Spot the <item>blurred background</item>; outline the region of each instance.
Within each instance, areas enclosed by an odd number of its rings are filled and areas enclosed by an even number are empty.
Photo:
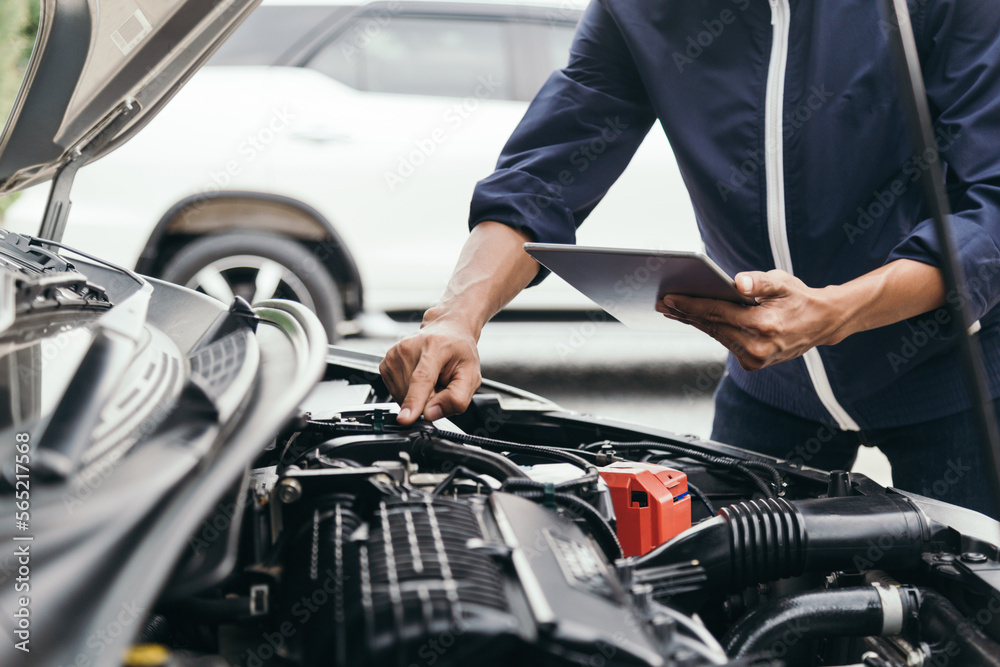
[[[6,119],[11,109],[26,68],[37,30],[40,0],[0,0],[0,117]],[[12,204],[16,197],[0,197],[0,216]]]
[[[72,191],[73,208],[63,242],[142,273],[182,284],[229,303],[236,294],[252,302],[275,297],[298,300],[317,312],[333,342],[378,355],[419,325],[421,313],[438,300],[467,233],[468,201],[476,181],[490,174],[500,151],[533,96],[553,70],[563,66],[586,0],[522,0],[488,2],[392,0],[361,3],[336,0],[269,0],[259,7],[169,105],[126,145],[79,172]],[[487,327],[480,345],[485,376],[545,395],[570,409],[705,437],[711,431],[712,393],[724,371],[725,349],[693,329],[667,322],[662,332],[631,331],[613,320],[554,275],[519,297]],[[580,244],[679,250],[702,250],[690,202],[663,132],[655,125],[625,172],[578,232]],[[37,23],[39,0],[0,0],[0,108],[6,117],[24,72]],[[37,233],[48,192],[44,184],[0,201],[1,225],[16,232]],[[569,174],[582,173],[605,154],[616,135],[610,130],[566,163]],[[888,469],[867,460],[860,465],[885,481]]]

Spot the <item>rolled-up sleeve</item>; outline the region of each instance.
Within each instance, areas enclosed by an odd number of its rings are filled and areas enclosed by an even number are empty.
[[[978,319],[1000,302],[1000,13],[992,0],[953,1],[936,3],[916,16],[914,27],[921,45],[925,84],[936,121],[936,146],[945,164],[947,189],[952,210],[951,229],[970,292],[971,301],[968,306],[974,319]],[[938,266],[941,258],[941,248],[930,219],[919,222],[892,252],[887,261],[911,259]]]
[[[538,93],[500,155],[495,171],[476,185],[470,208],[469,228],[490,219],[523,231],[538,242],[574,243],[577,228],[623,172],[656,118],[624,38],[601,0],[594,0],[585,12],[573,42],[568,67],[552,74]],[[547,272],[542,271],[533,283],[539,282]]]

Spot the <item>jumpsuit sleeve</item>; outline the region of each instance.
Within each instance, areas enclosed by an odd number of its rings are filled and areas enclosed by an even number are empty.
[[[952,211],[951,228],[971,296],[971,303],[967,304],[974,319],[978,319],[1000,302],[1000,14],[995,3],[988,0],[946,0],[942,2],[924,4],[915,16],[914,29],[921,53],[924,80],[936,126],[935,141],[945,168],[947,190]],[[936,266],[940,265],[941,251],[931,219],[919,222],[908,236],[895,247],[887,261],[908,258]],[[920,155],[912,159],[914,178],[919,178]],[[947,295],[953,301],[958,295]]]
[[[538,242],[575,243],[575,231],[623,172],[656,118],[624,38],[602,0],[594,0],[588,7],[574,37],[568,67],[553,73],[537,94],[502,151],[494,172],[477,184],[471,199],[469,229],[486,220],[499,222],[524,232]],[[537,284],[548,272],[542,269],[532,284]]]

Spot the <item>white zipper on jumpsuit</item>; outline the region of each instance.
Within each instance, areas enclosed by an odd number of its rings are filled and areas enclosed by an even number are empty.
[[[790,16],[789,0],[770,0],[773,35],[767,82],[765,120],[765,164],[768,230],[772,254],[776,268],[794,275],[788,240],[786,222],[784,190],[782,118],[784,83],[787,59]],[[822,360],[817,350],[813,347],[802,357],[818,398],[842,430],[858,431],[860,427],[840,404],[834,394]]]

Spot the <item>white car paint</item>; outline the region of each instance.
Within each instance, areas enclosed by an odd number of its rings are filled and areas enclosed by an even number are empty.
[[[357,261],[363,282],[366,310],[422,310],[439,298],[466,235],[469,199],[476,182],[491,172],[501,148],[528,106],[521,102],[489,99],[488,85],[479,97],[455,98],[359,92],[305,68],[205,67],[168,106],[125,146],[79,172],[72,193],[73,206],[64,242],[125,266],[134,266],[154,226],[172,205],[190,195],[221,189],[261,191],[298,199],[319,211],[332,222]],[[670,249],[702,249],[690,202],[663,132],[656,125],[620,180],[579,231],[579,244]],[[594,305],[553,276],[517,298],[511,308],[558,309],[586,307]],[[6,213],[4,227],[34,234],[47,196],[47,186],[27,190]]]

